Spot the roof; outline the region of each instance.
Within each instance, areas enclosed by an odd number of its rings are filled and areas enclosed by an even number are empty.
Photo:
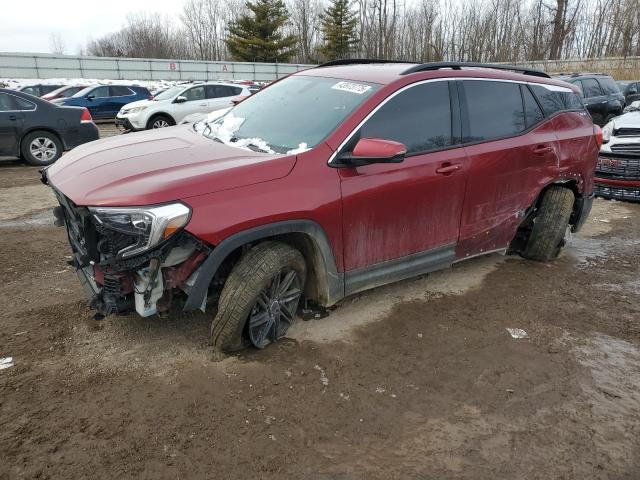
[[[465,66],[457,71],[447,68],[419,71],[412,73],[406,73],[407,70],[420,65],[415,63],[369,63],[365,64],[356,64],[329,66],[325,66],[321,68],[313,68],[297,72],[296,75],[314,76],[364,82],[375,83],[386,85],[403,79],[408,80],[418,78],[422,80],[428,79],[456,77],[499,79],[523,82],[543,83],[567,87],[575,89],[576,87],[556,79],[547,78],[504,70],[493,69],[488,66]]]

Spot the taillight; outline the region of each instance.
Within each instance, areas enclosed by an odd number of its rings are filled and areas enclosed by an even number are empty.
[[[82,123],[88,122],[92,122],[92,117],[89,111],[85,106],[83,109],[83,111],[81,117],[81,119],[80,119]]]
[[[603,141],[603,132],[601,128],[597,125],[594,125],[594,135],[598,148],[602,147]]]

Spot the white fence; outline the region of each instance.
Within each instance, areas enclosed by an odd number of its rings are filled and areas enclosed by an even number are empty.
[[[198,61],[99,57],[17,53],[0,53],[0,78],[87,78],[121,80],[210,80],[223,79],[270,81],[313,66],[300,64],[256,63],[213,61]]]

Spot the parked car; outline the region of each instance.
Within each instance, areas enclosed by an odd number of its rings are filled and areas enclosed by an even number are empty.
[[[623,113],[627,113],[631,112],[638,111],[640,110],[640,100],[636,101],[635,101],[625,107]]]
[[[86,107],[95,119],[113,119],[124,105],[140,100],[147,99],[151,96],[147,88],[135,85],[99,85],[85,88],[68,98],[61,98],[53,101],[59,105],[78,106]]]
[[[595,195],[606,198],[640,202],[640,111],[633,111],[612,119],[603,129],[603,141],[596,169],[595,188]]]
[[[640,100],[640,81],[618,81],[617,83],[624,96],[626,101],[626,105],[630,105],[632,102]]]
[[[88,87],[88,85],[68,85],[59,88],[41,96],[44,99],[50,101],[60,98],[66,98],[70,97],[74,95],[78,92]]]
[[[135,310],[144,317],[180,306],[186,310],[206,309],[208,300],[218,303],[210,334],[213,345],[230,352],[249,344],[261,348],[283,336],[293,322],[302,295],[309,305],[329,306],[356,292],[450,266],[455,262],[492,252],[514,252],[532,260],[549,261],[559,254],[567,227],[578,232],[590,212],[593,195],[593,177],[602,135],[585,109],[576,86],[551,79],[541,72],[510,66],[443,62],[422,64],[384,63],[349,64],[344,59],[288,76],[247,99],[216,120],[106,139],[87,146],[43,171],[43,181],[51,186],[61,204],[54,211],[58,224],[66,224],[77,270],[99,315]]]
[[[7,89],[0,89],[0,155],[19,156],[31,165],[44,166],[53,163],[61,156],[64,151],[99,138],[98,130],[92,119],[88,110],[84,108],[59,107],[32,95]]]
[[[572,73],[574,74],[556,76],[560,79],[577,86],[582,93],[585,104],[594,121],[597,125],[602,126],[609,122],[612,118],[621,114],[625,105],[625,98],[618,86],[611,76],[605,74],[583,73]]]
[[[60,84],[32,84],[34,85],[29,85],[21,87],[18,91],[32,95],[38,97],[40,97],[64,86]]]
[[[134,131],[168,127],[181,122],[185,116],[197,113],[206,113],[233,105],[233,99],[242,99],[252,94],[246,86],[215,82],[204,84],[175,86],[154,97],[150,100],[144,100],[128,104],[122,108],[116,117],[116,125],[124,131]]]

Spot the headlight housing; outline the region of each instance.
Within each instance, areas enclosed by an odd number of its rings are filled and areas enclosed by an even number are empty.
[[[147,106],[138,106],[140,107],[135,107],[127,109],[122,109],[121,113],[126,114],[133,114],[138,113],[148,108]]]
[[[615,126],[614,122],[612,121],[611,121],[605,125],[602,129],[603,139],[603,143],[608,143],[610,140],[614,130]]]
[[[98,207],[89,209],[98,225],[103,228],[121,234],[116,244],[117,256],[121,258],[127,258],[144,252],[157,245],[185,226],[189,221],[191,212],[190,208],[180,202],[165,205],[146,207]]]

